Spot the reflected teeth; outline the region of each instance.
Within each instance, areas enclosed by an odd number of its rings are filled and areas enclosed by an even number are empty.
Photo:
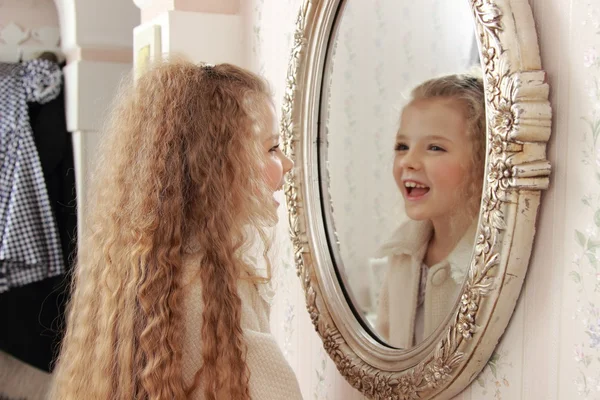
[[[405,187],[410,188],[427,188],[427,186],[426,186],[412,182],[407,181],[406,183],[405,181]]]

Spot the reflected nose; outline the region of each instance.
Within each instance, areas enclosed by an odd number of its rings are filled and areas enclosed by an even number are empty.
[[[401,157],[400,162],[400,166],[405,169],[412,169],[417,170],[421,168],[422,164],[419,156],[416,152],[411,150],[406,153]]]

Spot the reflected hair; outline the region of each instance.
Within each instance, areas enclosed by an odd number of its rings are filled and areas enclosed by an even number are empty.
[[[272,96],[265,81],[253,73],[229,64],[204,67],[182,60],[171,60],[154,65],[133,84],[130,79],[123,85],[116,99],[103,141],[86,206],[85,226],[72,285],[72,298],[68,306],[67,327],[56,369],[50,398],[58,400],[108,399],[186,399],[199,389],[206,400],[221,398],[249,399],[249,373],[246,362],[247,351],[241,327],[241,301],[237,291],[237,281],[242,277],[258,278],[241,256],[250,247],[249,233],[257,231],[267,250],[270,245],[267,232],[276,220],[276,211],[270,209],[272,195],[262,175],[264,152],[256,136],[257,124]],[[202,329],[196,333],[201,346],[202,365],[193,382],[184,382],[182,367],[183,334],[185,330],[183,268],[193,268],[202,285]],[[184,255],[191,252],[200,254],[198,265],[183,265]]]
[[[465,196],[468,201],[467,210],[471,219],[476,217],[480,205],[485,165],[486,143],[486,120],[484,84],[482,79],[474,74],[454,74],[430,79],[420,84],[411,91],[411,102],[427,99],[438,98],[454,99],[461,103],[467,127],[467,134],[471,144],[471,161],[465,166],[470,173],[465,183]]]

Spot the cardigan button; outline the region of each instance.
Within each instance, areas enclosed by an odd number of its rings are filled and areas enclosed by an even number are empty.
[[[431,278],[431,283],[435,286],[439,286],[443,284],[445,282],[449,275],[449,268],[447,267],[443,267],[434,272]]]

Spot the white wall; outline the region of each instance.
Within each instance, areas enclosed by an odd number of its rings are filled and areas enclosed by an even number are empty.
[[[120,47],[131,48],[132,44],[132,29],[140,18],[140,10],[130,1],[100,1],[96,0],[92,1],[76,1],[75,9],[77,16],[76,33],[77,41],[80,46],[86,46],[91,45],[97,47]]]
[[[0,62],[17,62],[21,59],[29,59],[37,56],[40,51],[54,51],[58,54],[60,32],[58,15],[53,0],[24,1],[20,0],[6,0],[0,3]]]

